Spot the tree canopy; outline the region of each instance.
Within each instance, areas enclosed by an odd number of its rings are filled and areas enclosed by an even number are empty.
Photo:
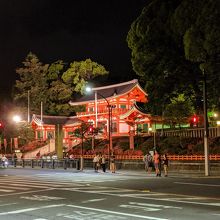
[[[39,114],[40,110],[41,102],[43,102],[43,110],[44,114],[55,115],[70,115],[74,113],[74,108],[69,105],[68,103],[73,97],[75,93],[80,92],[82,93],[84,88],[86,84],[89,79],[94,79],[98,76],[108,74],[108,73],[103,66],[95,62],[90,59],[86,59],[85,61],[73,61],[69,66],[61,60],[59,60],[51,64],[45,64],[41,63],[36,55],[30,52],[25,59],[22,67],[15,69],[20,78],[16,82],[14,92],[14,99],[16,103],[20,106],[27,107],[28,91],[30,95],[30,101],[31,113]]]
[[[202,79],[201,64],[206,64],[206,70],[210,76],[210,83],[215,79],[214,75],[218,75],[219,55],[220,44],[219,43],[220,36],[219,21],[219,2],[210,0],[170,0],[166,1],[160,0],[152,0],[147,3],[140,16],[132,23],[127,39],[128,45],[131,50],[133,70],[140,76],[141,82],[145,87],[148,92],[150,100],[149,105],[152,113],[160,114],[163,110],[163,106],[170,103],[172,98],[183,93],[194,101],[194,105],[198,112],[202,107],[202,92],[201,85]],[[210,94],[219,90],[218,81],[209,85],[215,85],[215,89],[208,87]],[[220,104],[211,94],[209,98],[210,103],[215,106]]]

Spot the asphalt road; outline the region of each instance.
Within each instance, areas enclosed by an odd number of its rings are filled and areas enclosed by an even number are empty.
[[[150,175],[143,172],[119,171],[114,174],[110,173],[96,173],[92,170],[77,171],[73,170],[25,169],[20,168],[14,169],[9,168],[5,169],[0,169],[0,219],[9,220],[45,220],[54,219],[65,220],[69,219],[80,220],[95,220],[104,219],[125,220],[129,219],[176,220],[215,220],[220,219],[220,178],[216,177],[200,177],[200,178],[172,175],[168,177],[155,177],[154,174]]]

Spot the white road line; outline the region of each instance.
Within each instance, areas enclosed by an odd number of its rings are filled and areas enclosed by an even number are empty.
[[[94,208],[85,207],[81,206],[71,205],[67,205],[67,207],[69,207],[81,209],[96,211],[104,213],[108,213],[113,214],[125,216],[132,217],[145,219],[156,220],[168,220],[170,219],[160,218],[150,216],[146,216],[145,214],[145,216],[133,214],[131,214],[120,212],[113,211],[100,209]]]
[[[18,204],[16,203],[10,203],[6,204],[1,204],[0,207],[13,205]]]
[[[26,181],[22,180],[15,180],[13,181],[19,183],[23,183],[28,184],[26,183],[35,184],[50,185],[58,184],[57,183],[57,181],[55,182],[48,182],[37,180],[39,181],[29,180]],[[0,182],[0,185],[2,185],[6,183],[10,184],[11,182],[11,180],[4,180]],[[70,182],[58,182],[59,183],[63,185],[68,185],[72,183]]]
[[[6,185],[2,186],[0,186],[2,190],[2,188],[4,188],[8,189],[12,189],[17,190],[15,189],[22,190],[28,190],[31,188],[23,188],[20,186],[21,187],[16,187],[8,185],[4,186]]]
[[[65,204],[60,204],[56,205],[53,205],[43,206],[32,208],[23,209],[12,211],[0,213],[0,216],[8,215],[13,214],[17,214],[27,212],[33,211],[37,210],[42,209],[52,208],[65,206]]]
[[[105,198],[102,198],[98,199],[93,199],[84,201],[81,203],[88,203],[93,202],[97,202],[102,201],[107,199]]]
[[[50,188],[46,189],[41,189],[32,191],[18,192],[11,193],[7,194],[0,195],[0,197],[4,197],[8,196],[19,195],[33,193],[39,192],[50,191],[54,190],[56,188]]]
[[[20,184],[10,184],[13,186],[19,186],[23,187],[23,186],[27,187],[38,188],[46,188],[44,189],[49,188],[53,188],[53,186],[48,186],[36,185],[22,184],[18,183]]]
[[[190,185],[201,186],[216,187],[220,187],[220,185],[218,184],[206,184],[196,183],[182,182],[175,182],[173,183],[184,185]]]
[[[1,192],[14,192],[14,190],[12,190],[0,189]]]

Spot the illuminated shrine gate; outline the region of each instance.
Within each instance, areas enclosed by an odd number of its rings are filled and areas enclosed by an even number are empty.
[[[36,139],[48,139],[50,135],[53,138],[55,134],[55,124],[61,123],[63,126],[63,130],[64,136],[63,143],[70,147],[76,145],[72,142],[76,142],[72,135],[73,131],[83,122],[92,123],[94,127],[101,128],[102,132],[99,132],[95,137],[96,139],[101,138],[110,140],[115,137],[128,137],[130,141],[130,149],[134,149],[134,137],[137,133],[138,129],[137,128],[141,126],[145,133],[149,133],[149,127],[151,127],[150,115],[145,113],[136,103],[148,103],[147,94],[139,84],[137,79],[127,82],[100,87],[93,88],[93,92],[89,95],[85,95],[79,99],[70,101],[70,106],[76,106],[85,105],[85,112],[76,112],[76,116],[71,117],[55,116],[43,116],[42,121],[40,120],[40,116],[33,116],[32,124],[35,129]],[[112,149],[112,142],[111,147]]]

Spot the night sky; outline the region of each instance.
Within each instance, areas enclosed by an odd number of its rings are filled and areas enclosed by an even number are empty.
[[[51,63],[59,59],[61,59],[68,63],[72,61],[79,61],[88,58],[103,65],[110,73],[110,80],[117,81],[130,80],[133,72],[130,60],[131,54],[126,42],[126,37],[132,22],[140,15],[141,11],[148,0],[112,0],[108,1],[102,0],[8,0],[0,0],[0,25],[1,29],[0,38],[0,65],[1,69],[0,96],[8,96],[17,76],[16,77],[15,68],[22,66],[22,62],[30,51],[37,55],[41,62],[46,63]]]

